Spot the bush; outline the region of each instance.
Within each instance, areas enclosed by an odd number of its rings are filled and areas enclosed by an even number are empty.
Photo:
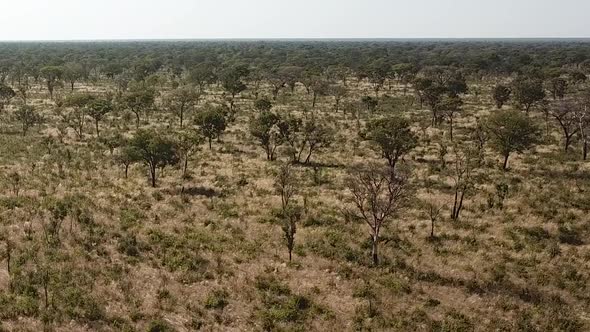
[[[207,298],[205,302],[205,308],[209,309],[213,309],[222,310],[228,305],[228,300],[226,299],[230,296],[229,295],[227,291],[223,289],[216,289],[211,292]]]

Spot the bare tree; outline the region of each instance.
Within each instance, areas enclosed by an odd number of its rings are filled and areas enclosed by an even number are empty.
[[[439,219],[442,211],[444,209],[447,207],[447,202],[442,202],[435,200],[431,195],[425,206],[428,216],[430,220],[430,238],[433,239],[435,238],[435,225]]]
[[[378,164],[369,164],[364,166],[357,166],[352,168],[349,172],[350,177],[348,181],[348,186],[351,193],[351,198],[356,210],[353,214],[357,219],[362,220],[369,226],[372,243],[372,259],[375,266],[379,264],[378,246],[380,241],[380,236],[381,230],[385,223],[391,220],[405,205],[409,196],[408,183],[408,177],[406,173],[400,172],[396,172],[392,169],[388,167],[383,167]]]
[[[284,163],[280,168],[275,180],[275,187],[277,192],[281,197],[281,209],[279,214],[282,224],[282,229],[284,233],[289,255],[289,261],[292,262],[292,252],[294,248],[294,244],[298,221],[301,219],[301,208],[292,202],[293,197],[297,192],[297,184],[298,180],[293,171],[292,166],[288,163]]]
[[[590,114],[587,105],[582,105],[578,107],[574,113],[576,120],[578,128],[578,134],[583,145],[583,160],[587,160],[588,150],[588,131],[590,124]]]
[[[562,131],[564,139],[564,151],[568,152],[570,146],[573,138],[578,132],[580,130],[579,121],[576,115],[576,111],[579,106],[569,101],[561,101],[550,109],[549,113],[558,123]]]
[[[463,207],[465,196],[473,186],[473,180],[472,176],[474,168],[474,151],[467,149],[462,149],[455,145],[454,151],[455,151],[454,171],[453,178],[454,200],[453,207],[451,211],[451,220],[458,220]]]

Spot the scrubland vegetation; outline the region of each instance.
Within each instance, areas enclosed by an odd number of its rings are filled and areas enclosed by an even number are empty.
[[[407,42],[233,42],[0,43],[0,302],[0,331],[17,331],[579,331],[590,331],[590,170],[587,159],[590,124],[590,87],[585,78],[590,69],[590,43],[573,41]]]

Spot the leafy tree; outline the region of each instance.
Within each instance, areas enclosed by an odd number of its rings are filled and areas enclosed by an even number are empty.
[[[96,134],[98,138],[100,136],[99,127],[99,122],[102,121],[107,114],[113,111],[113,105],[111,101],[107,99],[95,99],[88,104],[88,115],[93,118],[95,124]]]
[[[371,84],[375,93],[375,98],[379,99],[379,92],[383,87],[387,78],[389,75],[391,69],[388,64],[381,60],[377,60],[376,63],[373,63],[368,71],[368,77]]]
[[[375,111],[378,105],[378,100],[374,98],[369,96],[366,96],[361,98],[361,102],[366,108],[368,112],[372,112]]]
[[[196,66],[191,69],[188,75],[188,81],[198,86],[201,94],[205,93],[205,89],[207,85],[212,83],[216,80],[216,76],[212,69],[210,65],[204,63]]]
[[[246,84],[242,81],[242,77],[247,76],[247,72],[240,70],[240,68],[232,68],[224,74],[221,78],[223,88],[229,93],[231,97],[230,102],[230,110],[233,111],[234,107],[235,100],[235,96],[242,92],[247,88]]]
[[[209,108],[205,110],[198,113],[195,119],[195,122],[199,129],[202,135],[208,139],[209,148],[212,149],[212,140],[215,138],[219,138],[226,128],[226,120],[225,115],[220,109],[214,108]]]
[[[201,94],[195,90],[192,86],[182,86],[172,91],[167,98],[165,102],[167,106],[174,114],[178,116],[180,128],[183,128],[184,117],[186,112],[191,110],[198,104]]]
[[[114,150],[120,147],[125,143],[126,143],[124,137],[120,134],[122,133],[114,133],[116,134],[112,134],[105,137],[100,137],[98,141],[108,148],[111,155],[114,153]]]
[[[84,69],[82,65],[78,63],[67,63],[63,68],[63,79],[69,83],[72,92],[74,91],[75,83],[82,78],[83,78],[84,74]]]
[[[140,116],[142,112],[146,112],[149,108],[153,107],[156,93],[154,89],[148,88],[143,89],[139,88],[136,88],[132,90],[124,93],[120,101],[122,108],[127,109],[134,113],[136,117],[136,127],[139,128],[140,122]]]
[[[128,178],[128,171],[130,166],[135,163],[142,161],[142,155],[140,151],[134,146],[123,146],[120,150],[115,159],[117,163],[123,165],[124,169],[125,178]]]
[[[579,84],[584,82],[587,80],[587,76],[583,72],[577,71],[575,71],[571,73],[570,76],[571,81],[575,84]]]
[[[28,105],[23,105],[16,111],[15,115],[17,120],[21,123],[23,136],[26,136],[26,134],[31,127],[40,122],[42,116],[36,111],[35,107]]]
[[[40,76],[45,79],[47,88],[51,99],[53,98],[54,89],[58,81],[62,78],[63,74],[63,68],[56,66],[47,66],[40,69]]]
[[[266,152],[267,160],[274,160],[276,148],[283,143],[282,138],[280,134],[278,125],[281,120],[279,116],[270,112],[263,112],[257,117],[252,119],[250,123],[250,132],[260,143]]]
[[[437,84],[433,84],[426,88],[423,92],[423,98],[426,103],[430,108],[432,112],[432,125],[435,126],[441,122],[443,117],[440,111],[440,104],[443,99],[445,95],[446,89],[442,86]]]
[[[542,81],[533,79],[519,78],[513,84],[513,90],[514,98],[518,105],[525,110],[527,114],[528,114],[532,106],[542,101],[546,97],[543,87]]]
[[[312,108],[315,108],[318,96],[326,96],[329,92],[329,86],[328,82],[322,79],[318,78],[317,78],[311,83],[310,88],[312,92]]]
[[[329,146],[333,139],[333,132],[329,127],[319,121],[316,117],[312,117],[304,121],[293,116],[288,116],[280,121],[277,125],[279,130],[279,137],[282,142],[286,142],[289,146],[293,162],[308,164],[310,163],[313,152]],[[303,157],[305,152],[308,152],[304,160]]]
[[[187,174],[188,168],[188,164],[190,159],[198,150],[200,145],[203,141],[203,137],[198,132],[194,131],[183,131],[176,134],[176,145],[178,150],[179,156],[183,163],[182,174],[184,178]]]
[[[346,87],[338,85],[331,85],[329,89],[329,94],[334,97],[335,103],[335,110],[337,113],[340,109],[340,106],[342,99],[346,97],[348,94],[348,90]]]
[[[276,69],[272,71],[271,71],[266,74],[266,81],[270,84],[271,88],[272,95],[274,100],[276,100],[281,89],[285,87],[287,79],[285,77],[282,73],[282,72]]]
[[[559,77],[555,77],[549,81],[549,90],[551,93],[554,100],[558,98],[563,99],[567,90],[568,85],[567,81],[563,78]]]
[[[530,148],[536,144],[539,131],[537,127],[530,118],[516,111],[502,111],[494,113],[487,118],[486,127],[490,134],[490,141],[492,148],[502,155],[504,159],[503,166],[503,170],[507,169],[509,155],[513,152],[517,152],[521,153]]]
[[[453,141],[453,127],[454,119],[457,113],[459,113],[462,109],[463,102],[458,95],[453,95],[449,96],[446,96],[443,98],[438,106],[439,110],[449,122],[450,126],[450,140]]]
[[[410,195],[408,184],[408,178],[407,174],[395,171],[390,167],[385,169],[377,164],[368,164],[368,165],[355,167],[349,170],[349,177],[347,181],[348,187],[351,194],[351,199],[356,211],[349,211],[350,215],[354,216],[356,219],[364,221],[369,227],[371,236],[372,248],[372,261],[376,267],[379,263],[379,258],[378,247],[381,240],[381,231],[384,225],[392,219],[406,204]]]
[[[403,118],[395,116],[374,120],[368,124],[367,137],[374,142],[376,147],[380,150],[383,157],[387,160],[389,167],[393,170],[400,159],[410,151],[416,147],[417,143],[417,138],[410,128],[409,122]]]
[[[474,188],[473,174],[476,164],[475,162],[476,158],[476,149],[460,147],[459,145],[455,145],[454,149],[455,155],[453,174],[453,181],[454,201],[451,212],[451,220],[458,220],[464,204],[464,199],[467,193]]]
[[[0,84],[0,110],[4,109],[5,105],[9,104],[10,100],[16,96],[16,92],[10,87],[6,85],[2,84]]]
[[[403,91],[406,96],[408,86],[415,78],[418,68],[414,64],[408,63],[398,63],[400,64],[393,65],[391,69],[397,79],[402,83],[404,87]]]
[[[498,85],[494,87],[493,92],[493,98],[498,109],[501,109],[506,102],[510,99],[510,96],[512,92],[509,88],[503,85]]]
[[[452,97],[455,97],[461,94],[465,94],[465,93],[469,92],[469,89],[463,74],[457,71],[449,75],[444,84],[447,90],[447,94]]]
[[[265,98],[261,98],[263,99],[259,99],[254,102],[254,108],[259,111],[262,112],[267,112],[271,110],[273,105],[272,104],[270,101]]]
[[[69,124],[76,132],[81,139],[83,134],[84,125],[86,121],[86,117],[88,110],[89,105],[96,101],[96,97],[90,94],[84,93],[74,94],[67,96],[63,102],[63,106],[73,108],[73,111],[67,115],[66,120]]]
[[[149,169],[152,187],[156,187],[157,174],[157,170],[169,165],[176,165],[179,161],[179,157],[177,145],[174,141],[153,130],[139,130],[130,142],[129,146],[137,150],[141,160]]]
[[[414,89],[418,97],[420,104],[420,108],[422,108],[425,100],[425,96],[426,92],[434,83],[431,79],[422,77],[418,77],[414,79],[413,84]]]

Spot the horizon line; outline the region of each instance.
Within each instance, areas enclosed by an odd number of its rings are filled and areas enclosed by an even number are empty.
[[[110,39],[106,38],[86,39],[16,39],[0,40],[0,43],[13,43],[46,42],[50,43],[83,42],[186,42],[209,41],[590,41],[590,37],[263,37],[259,38],[243,37],[215,37],[213,38],[114,38]]]

